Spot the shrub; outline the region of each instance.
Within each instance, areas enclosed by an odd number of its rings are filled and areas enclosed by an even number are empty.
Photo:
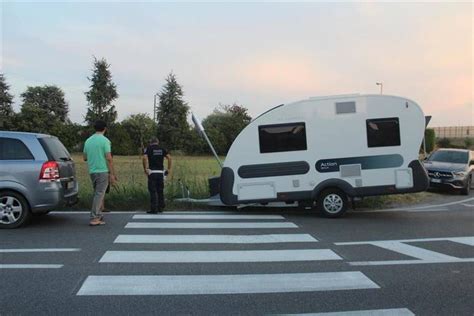
[[[426,152],[429,153],[433,151],[435,144],[435,133],[434,129],[431,129],[429,128],[425,130],[425,140]]]

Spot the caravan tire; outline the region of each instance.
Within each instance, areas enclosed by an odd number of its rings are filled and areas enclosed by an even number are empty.
[[[319,196],[317,200],[317,208],[323,216],[330,218],[334,218],[342,216],[346,212],[347,208],[348,201],[347,196],[342,190],[335,188],[331,188],[323,191]]]

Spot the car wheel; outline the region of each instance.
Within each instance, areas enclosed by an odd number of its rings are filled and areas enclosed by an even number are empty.
[[[465,187],[462,189],[461,190],[461,194],[464,195],[469,195],[469,193],[471,186],[472,177],[469,177]]]
[[[15,192],[11,191],[4,191],[0,193],[0,228],[16,228],[21,226],[28,222],[31,216],[28,204],[23,196]]]
[[[323,216],[330,218],[334,218],[342,216],[346,212],[347,208],[348,201],[347,196],[343,191],[333,188],[335,189],[328,189],[323,191],[320,195],[317,200],[317,207]]]

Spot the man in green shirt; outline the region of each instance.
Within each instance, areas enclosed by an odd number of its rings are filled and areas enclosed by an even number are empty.
[[[107,129],[106,122],[99,120],[95,122],[94,126],[96,133],[87,139],[84,145],[83,156],[88,165],[89,172],[94,190],[94,194],[92,203],[90,221],[90,226],[104,225],[104,223],[101,211],[106,190],[109,184],[113,185],[116,183],[117,179],[113,164],[113,159],[111,153],[111,141],[103,135]]]

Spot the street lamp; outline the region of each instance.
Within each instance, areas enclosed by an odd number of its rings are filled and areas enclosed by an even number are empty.
[[[380,94],[383,94],[383,83],[381,82],[376,82],[376,85],[380,86]]]

